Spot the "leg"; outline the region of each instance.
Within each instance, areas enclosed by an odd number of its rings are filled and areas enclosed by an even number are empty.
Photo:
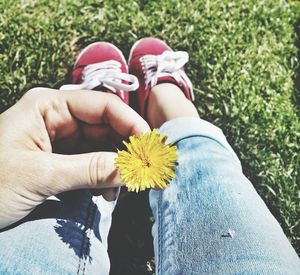
[[[153,87],[149,97],[148,120],[149,123],[152,128],[157,128],[161,126],[164,122],[181,117],[193,117],[200,118],[195,107],[189,100],[186,100],[186,98],[179,87],[169,83],[164,83]],[[170,101],[170,94],[172,94],[172,98]],[[167,108],[164,107],[167,106]]]
[[[94,198],[88,190],[79,190],[65,193],[49,199],[23,220],[16,225],[0,233],[0,274],[109,274],[110,263],[107,252],[107,239],[108,233],[111,223],[111,214],[115,205],[115,201],[108,202],[101,196]]]
[[[150,94],[148,112],[148,119],[152,127],[158,127],[165,122],[159,130],[169,136],[170,141],[175,142],[178,148],[179,156],[179,165],[176,172],[177,177],[173,180],[169,187],[163,191],[150,191],[150,202],[155,219],[153,230],[157,274],[270,274],[299,274],[300,268],[299,260],[295,252],[285,236],[280,226],[271,214],[262,200],[242,172],[240,162],[227,142],[221,130],[209,123],[198,118],[195,114],[195,109],[188,100],[183,97],[180,88],[171,84],[162,84],[154,87]],[[177,102],[178,98],[182,101],[171,106],[170,102]]]

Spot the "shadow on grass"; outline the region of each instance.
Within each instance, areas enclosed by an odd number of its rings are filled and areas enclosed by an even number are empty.
[[[152,225],[151,218],[151,211],[148,200],[148,192],[142,192],[137,194],[133,193],[126,193],[123,198],[120,199],[114,212],[112,225],[109,237],[109,253],[111,261],[111,270],[110,275],[122,275],[137,274],[141,275],[154,273],[153,254],[153,248],[151,230]]]

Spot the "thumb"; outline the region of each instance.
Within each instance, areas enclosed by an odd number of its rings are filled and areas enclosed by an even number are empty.
[[[64,155],[49,153],[44,153],[51,168],[48,179],[44,180],[43,186],[46,184],[52,196],[62,192],[76,189],[91,188],[89,189],[110,188],[118,187],[122,185],[119,172],[114,165],[114,161],[118,154],[111,152],[97,152],[93,153],[74,155]]]

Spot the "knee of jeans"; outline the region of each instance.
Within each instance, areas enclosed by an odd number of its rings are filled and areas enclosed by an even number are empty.
[[[225,162],[233,166],[239,167],[241,169],[240,161],[238,159],[236,155],[228,143],[226,141],[226,146],[222,143],[208,137],[199,136],[189,137],[181,140],[176,143],[178,151],[179,160],[182,164],[187,162],[190,165],[195,165],[205,162],[210,165],[217,164],[219,165]]]
[[[207,180],[211,182],[214,178],[223,178],[224,180],[233,176],[242,176],[242,170],[239,162],[237,162],[231,152],[220,144],[212,139],[200,137],[192,137],[187,139],[182,140],[177,143],[178,153],[178,165],[176,168],[176,176],[172,183],[179,186],[183,185],[186,188],[196,188],[200,183],[204,184]]]

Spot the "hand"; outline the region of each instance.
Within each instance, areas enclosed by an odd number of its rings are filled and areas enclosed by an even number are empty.
[[[43,202],[48,197],[65,191],[84,188],[96,189],[117,187],[121,185],[118,171],[114,167],[115,152],[99,152],[80,154],[83,150],[87,152],[100,147],[105,141],[136,134],[150,130],[148,125],[140,116],[113,94],[91,91],[75,91],[69,92],[40,88],[36,88],[26,93],[21,100],[5,112],[0,115],[0,228],[5,227],[19,220],[29,214],[35,207]],[[73,155],[61,155],[53,152],[64,152]]]

